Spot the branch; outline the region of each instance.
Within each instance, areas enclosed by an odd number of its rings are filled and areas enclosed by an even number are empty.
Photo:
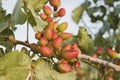
[[[117,65],[112,63],[113,62],[110,62],[96,58],[94,58],[84,54],[79,54],[78,57],[79,60],[84,59],[92,62],[97,63],[101,65],[106,66],[112,68],[116,71],[120,71],[120,66]]]
[[[94,63],[97,63],[104,66],[112,68],[116,71],[120,71],[120,66],[117,65],[111,62],[110,62],[96,58],[94,58],[84,54],[79,54],[78,57],[79,60],[84,59],[82,60],[87,60]],[[14,44],[14,45],[19,44],[23,45],[30,48],[30,44],[29,43],[16,40],[8,39],[0,39],[0,40],[7,41],[8,41]]]
[[[20,40],[15,40],[7,38],[0,38],[1,41],[7,41],[15,45],[19,44],[22,45],[23,45],[30,48],[30,44],[28,42],[18,41]]]

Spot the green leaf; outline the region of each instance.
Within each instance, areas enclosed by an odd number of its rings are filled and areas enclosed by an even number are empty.
[[[94,39],[95,46],[101,46],[105,49],[109,47],[113,46],[113,40],[116,38],[110,37],[104,38],[102,34],[99,34],[95,35],[95,41]]]
[[[27,19],[30,24],[32,27],[37,25],[35,19],[35,18],[31,11],[29,10],[27,10],[26,14],[27,12]]]
[[[35,14],[40,11],[43,6],[48,0],[37,0],[31,1],[33,0],[27,0],[28,9],[32,12],[33,15],[37,15]]]
[[[5,22],[5,18],[6,12],[5,10],[0,10],[0,23],[4,23]]]
[[[117,39],[120,40],[120,22],[119,20],[118,27]]]
[[[11,52],[2,57],[0,57],[0,66],[1,64],[0,69],[0,80],[26,80],[27,76],[28,76],[29,70],[27,70],[31,68],[31,59],[25,54],[22,52],[14,51],[12,52]]]
[[[63,41],[62,45],[68,44],[72,44],[72,43],[76,42],[76,38],[78,38],[76,36],[72,36],[68,39]]]
[[[1,58],[4,54],[4,52],[3,48],[0,48],[0,56]]]
[[[2,5],[2,0],[0,0],[0,11],[3,10]]]
[[[103,21],[104,24],[103,27],[101,27],[98,34],[103,34],[110,29],[110,23],[107,21]]]
[[[97,22],[95,21],[99,20],[103,21],[103,17],[105,16],[106,12],[106,8],[103,6],[98,6],[100,7],[95,6],[95,7],[88,8],[87,11],[87,12],[90,17],[92,22]],[[104,14],[101,15],[95,15],[93,14],[97,12],[100,12]]]
[[[13,46],[13,44],[9,42],[5,41],[0,41],[0,45],[1,45],[7,48],[12,48]]]
[[[97,1],[97,0],[93,0],[95,4]]]
[[[15,39],[13,31],[8,28],[4,30],[0,33],[0,38],[3,39],[8,38],[14,40]],[[7,41],[4,41],[0,40],[0,45],[1,45],[5,47],[7,52],[12,50],[13,46],[13,44]]]
[[[91,8],[90,8],[86,10],[91,19],[92,22],[96,22],[97,20],[96,16],[95,16],[92,14],[96,12],[100,9],[97,7],[93,7]]]
[[[25,14],[21,9],[21,1],[23,0],[17,0],[16,4],[12,13],[11,17],[13,24],[24,24],[26,20],[26,15]]]
[[[27,19],[30,24],[35,32],[40,31],[42,31],[45,27],[47,24],[45,21],[41,20],[38,18],[37,19],[38,15],[38,11],[40,11],[43,6],[48,0],[35,0],[33,1],[29,0],[25,0],[27,1],[23,1],[24,7],[23,6],[25,13],[26,11],[27,17]]]
[[[120,5],[118,5],[116,6],[114,12],[115,10],[115,15],[118,16],[120,12]]]
[[[36,60],[38,61],[34,64],[36,65],[35,70],[35,75],[36,79],[34,80],[76,80],[75,74],[73,72],[67,73],[60,73],[53,69],[51,69],[52,63],[50,62],[39,59],[40,60]]]
[[[106,13],[106,8],[104,6],[100,6],[100,10],[103,14],[104,17]]]
[[[115,0],[111,0],[107,1],[109,0],[104,0],[105,4],[110,5],[108,6],[113,6],[113,4]]]
[[[82,51],[82,52],[86,54],[90,54],[93,53],[94,47],[94,42],[93,41],[88,34],[86,29],[84,27],[80,27],[77,37],[78,37],[77,40],[78,45]]]
[[[114,12],[110,12],[110,14],[108,16],[107,20],[108,20],[110,24],[110,28],[114,29],[115,31],[117,28],[117,26],[115,25],[117,25],[119,21],[119,17],[117,16],[115,16]]]
[[[1,23],[0,26],[0,33],[8,27],[8,24],[6,23]]]
[[[91,7],[93,8],[89,8],[88,7],[87,12],[89,15],[89,16],[93,15],[93,13],[98,11],[100,9],[97,7]]]
[[[4,38],[15,39],[15,38],[14,34],[12,30],[8,28],[7,28],[0,33],[0,38]]]
[[[75,9],[74,9],[72,13],[73,13],[72,18],[74,22],[78,24],[80,19],[81,19],[82,15],[85,9],[86,11],[87,7],[89,7],[91,3],[88,1],[87,1],[85,2]]]
[[[95,36],[95,41],[94,39],[95,43],[94,41],[95,45],[96,46],[103,46],[105,42],[105,40],[102,35],[98,34]]]
[[[37,24],[36,26],[33,26],[33,30],[36,32],[44,30],[45,26],[46,28],[47,22],[44,21],[37,18],[35,18],[35,20]]]

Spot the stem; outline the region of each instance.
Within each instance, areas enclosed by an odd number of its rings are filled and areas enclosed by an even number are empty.
[[[29,42],[29,23],[27,21],[27,42]]]

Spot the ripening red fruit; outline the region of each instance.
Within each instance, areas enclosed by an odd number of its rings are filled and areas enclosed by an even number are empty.
[[[96,58],[97,58],[97,53],[96,55],[95,53],[91,55],[91,57]]]
[[[53,18],[52,17],[48,17],[44,20],[47,22],[53,21]]]
[[[52,21],[48,22],[47,29],[49,29],[53,30],[54,28],[54,23],[55,22]]]
[[[118,56],[117,52],[109,48],[105,50],[107,51],[106,52],[109,57],[113,58],[117,58]]]
[[[52,14],[52,10],[48,5],[44,5],[43,8],[43,12],[46,14],[44,15],[50,16]]]
[[[52,46],[55,48],[59,48],[61,45],[63,41],[61,37],[59,37],[55,38],[52,42]]]
[[[55,33],[53,29],[52,34],[52,39],[56,39],[58,37],[56,33]]]
[[[79,68],[80,66],[80,62],[79,61],[75,61],[73,65],[74,65],[75,68]]]
[[[72,70],[71,66],[66,62],[65,62],[61,61],[63,62],[58,63],[57,68],[59,72],[64,73],[71,72]]]
[[[66,12],[64,8],[61,8],[58,12],[58,16],[63,17],[64,16]]]
[[[71,48],[75,50],[78,48],[77,44],[75,43],[73,43]]]
[[[39,43],[41,46],[45,46],[47,43],[48,42],[46,38],[42,37],[41,38],[39,41]]]
[[[58,26],[58,22],[54,22],[54,28],[55,30]]]
[[[79,48],[76,43],[73,43],[71,48],[78,51],[80,55],[82,53],[80,49]]]
[[[60,0],[49,0],[51,6],[56,7],[60,6],[61,3]]]
[[[69,39],[72,35],[69,33],[63,32],[65,33],[61,33],[59,36],[63,38],[63,40]]]
[[[49,40],[52,39],[52,30],[51,29],[47,29],[44,34],[44,37]]]
[[[106,79],[108,80],[112,80],[114,79],[110,76]]]
[[[65,50],[70,50],[71,49],[71,45],[69,44],[67,44],[62,47],[62,52],[67,51]]]
[[[98,55],[102,55],[103,53],[103,48],[104,47],[100,46],[96,49],[96,54]]]
[[[67,50],[61,53],[61,58],[65,60],[72,60],[72,59],[77,57],[78,55],[78,51],[76,50],[74,50],[70,49],[72,50]]]
[[[39,40],[41,37],[41,32],[38,32],[35,34],[35,38]]]
[[[41,14],[39,15],[42,20],[44,20],[48,17],[43,13],[39,13]]]
[[[39,53],[40,51],[41,56],[46,57],[50,57],[52,54],[52,52],[50,48],[46,46],[40,46],[39,49]]]

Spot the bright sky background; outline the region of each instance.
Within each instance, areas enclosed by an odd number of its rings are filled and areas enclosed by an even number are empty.
[[[78,25],[72,21],[71,17],[72,11],[73,10],[81,4],[84,0],[61,0],[61,4],[62,2],[61,7],[62,7],[66,9],[66,14],[61,20],[61,22],[65,21],[68,22],[69,27],[68,28],[66,31],[72,33],[72,34],[76,34],[78,29]],[[22,25],[17,25],[18,29],[15,31],[16,37],[16,39],[20,40],[24,40],[22,41],[26,40],[26,29],[23,27],[26,27],[26,24],[24,25],[20,26]],[[14,6],[17,0],[2,0],[3,6],[7,11],[7,13],[12,13]],[[35,34],[33,30],[32,29],[31,27],[30,29],[30,42],[34,42],[35,41],[34,38],[34,34]]]
[[[65,22],[64,21],[68,22],[68,29],[65,31],[73,34],[77,34],[77,32],[79,28],[79,26],[82,26],[82,24],[77,25],[77,24],[73,22],[71,18],[72,12],[72,11],[82,3],[86,0],[61,0],[61,7],[65,8],[66,10],[66,14],[63,18],[62,16],[61,22]],[[17,40],[25,41],[26,39],[26,24],[24,25],[17,25],[18,28],[15,32],[15,36]],[[7,13],[12,13],[14,6],[17,0],[2,0],[3,6],[7,11]],[[36,42],[36,39],[34,38],[35,32],[33,31],[31,27],[30,26],[29,39],[30,43],[32,43]],[[87,23],[87,25],[91,26],[89,25],[91,25],[90,22],[89,18],[86,16],[84,18]],[[95,31],[93,30],[95,29],[91,30],[93,32]],[[90,31],[90,30],[89,28],[88,31]],[[96,33],[92,33],[94,34]]]

